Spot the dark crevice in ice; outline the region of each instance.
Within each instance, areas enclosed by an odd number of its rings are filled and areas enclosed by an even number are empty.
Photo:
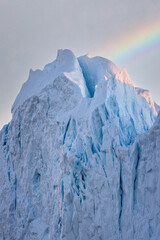
[[[120,180],[119,187],[119,207],[120,205],[119,214],[119,221],[118,219],[119,225],[119,231],[121,231],[121,221],[123,206],[123,190],[122,175],[122,167],[120,162],[120,178],[119,182]]]
[[[133,171],[133,209],[134,209],[137,199],[137,192],[138,176],[138,170],[140,158],[140,148],[138,142],[136,145],[137,156],[134,164]]]
[[[70,118],[66,126],[65,132],[63,138],[63,144],[65,144],[66,135],[69,128],[70,123],[71,119],[72,118]]]

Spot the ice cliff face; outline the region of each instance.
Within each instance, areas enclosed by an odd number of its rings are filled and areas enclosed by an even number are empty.
[[[151,239],[158,240],[160,237],[160,180],[159,176],[160,166],[160,114],[159,114],[155,123],[151,129],[144,134],[140,135],[130,149],[122,150],[119,159],[121,168],[120,175],[121,207],[120,218],[120,222],[121,233],[122,239]]]
[[[159,108],[150,96],[148,91],[138,88],[132,81],[124,68],[120,69],[109,60],[99,57],[92,58],[86,55],[77,59],[70,50],[60,50],[55,61],[45,66],[44,70],[31,71],[29,78],[22,88],[12,107],[13,116],[12,121],[1,130],[0,135],[0,230],[0,239],[31,240],[79,240],[98,239],[107,240],[150,239],[159,240],[160,230],[160,208],[159,199],[160,195],[159,176],[159,132],[159,116],[154,124]]]

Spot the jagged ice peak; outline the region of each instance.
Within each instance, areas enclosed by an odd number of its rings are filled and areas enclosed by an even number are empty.
[[[83,97],[93,97],[94,95],[95,87],[101,80],[108,79],[115,77],[115,79],[119,80],[126,83],[134,85],[132,81],[124,68],[122,70],[112,62],[110,60],[100,57],[92,57],[88,55],[83,56],[78,58],[76,58],[72,51],[67,49],[64,50],[60,49],[58,51],[56,60],[46,65],[43,70],[30,70],[29,76],[27,81],[23,85],[20,92],[17,97],[14,103],[12,109],[13,113],[25,100],[34,95],[36,95],[45,87],[55,79],[62,74],[66,74],[68,78],[79,86],[81,90]]]

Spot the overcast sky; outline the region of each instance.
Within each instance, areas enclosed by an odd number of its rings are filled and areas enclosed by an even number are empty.
[[[119,40],[138,29],[142,28],[158,19],[160,14],[160,0],[66,0],[0,0],[0,128],[11,119],[10,109],[22,85],[27,79],[30,68],[34,69],[41,68],[48,63],[54,60],[57,53],[57,49],[69,48],[78,56],[88,53],[93,56],[98,55],[108,58],[112,58],[112,50],[113,42],[118,44]],[[128,72],[135,83],[139,86],[150,90],[154,99],[160,104],[160,76],[159,72],[160,64],[160,47],[155,50],[149,52],[131,63],[123,62],[123,59],[116,62],[121,67],[125,64]]]

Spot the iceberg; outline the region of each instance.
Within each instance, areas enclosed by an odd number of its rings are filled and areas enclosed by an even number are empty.
[[[3,127],[0,133],[0,225],[0,239],[31,240],[107,240],[126,240],[130,239],[139,240],[158,240],[160,231],[160,206],[159,202],[160,192],[159,166],[160,156],[159,107],[154,101],[148,91],[137,87],[131,79],[125,68],[121,69],[109,60],[101,57],[91,57],[87,55],[77,58],[71,51],[67,50],[59,50],[56,60],[46,65],[43,70],[30,71],[29,77],[22,87],[12,107],[13,116],[11,122]]]

